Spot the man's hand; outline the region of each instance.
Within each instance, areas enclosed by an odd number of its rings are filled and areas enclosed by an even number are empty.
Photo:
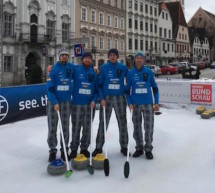
[[[130,111],[134,109],[133,105],[131,103],[129,106]]]
[[[94,108],[95,106],[95,102],[93,100],[90,105],[91,108]]]
[[[55,111],[59,111],[59,105],[57,103],[54,107]]]
[[[95,66],[93,66],[94,71],[98,74],[99,74],[99,69]]]
[[[154,111],[156,111],[154,112],[159,111],[159,107],[160,109],[159,104],[155,104],[155,106]]]
[[[49,65],[47,68],[47,72],[49,73],[52,69],[52,65]]]
[[[101,102],[102,107],[105,107],[106,105],[106,101],[103,99]]]

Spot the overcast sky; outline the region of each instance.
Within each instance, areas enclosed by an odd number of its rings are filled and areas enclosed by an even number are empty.
[[[188,22],[198,9],[200,6],[204,9],[210,12],[215,15],[215,0],[185,0],[185,17],[187,22]]]

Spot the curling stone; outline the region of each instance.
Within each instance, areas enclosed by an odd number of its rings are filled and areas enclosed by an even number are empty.
[[[201,118],[206,119],[210,119],[211,117],[211,113],[208,111],[206,111],[201,114]]]
[[[104,162],[105,158],[104,154],[98,154],[93,158],[92,162],[93,168],[98,169],[103,169],[104,167]]]
[[[84,155],[85,154],[78,154],[72,161],[72,167],[75,169],[79,170],[86,169],[89,163],[88,157],[87,159]]]
[[[198,114],[202,114],[206,109],[202,106],[201,106],[197,108],[196,113]]]
[[[47,170],[47,172],[52,175],[60,175],[65,173],[67,168],[66,169],[66,165],[61,159],[57,159],[53,161],[48,165]]]

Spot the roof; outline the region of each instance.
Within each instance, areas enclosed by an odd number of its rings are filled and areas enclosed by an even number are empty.
[[[211,18],[211,19],[215,24],[215,15],[203,9],[207,15]]]
[[[199,28],[189,27],[188,29],[189,31],[190,43],[192,46],[195,38],[196,37],[198,37],[199,38],[201,42],[203,42],[205,38],[209,38],[207,36],[206,30],[203,28]]]
[[[165,4],[167,7],[170,13],[173,23],[173,37],[176,38],[177,36],[179,25],[186,27],[187,27],[187,23],[185,19],[184,13],[180,2],[167,2],[169,3],[165,3]]]
[[[169,11],[165,3],[163,2],[159,2],[159,15],[163,9],[164,10],[165,10],[169,12]]]

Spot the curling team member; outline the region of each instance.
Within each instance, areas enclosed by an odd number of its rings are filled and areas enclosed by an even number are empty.
[[[73,78],[74,84],[73,91],[72,106],[71,110],[72,120],[72,134],[71,149],[71,153],[70,158],[74,158],[77,156],[77,152],[79,145],[81,149],[80,153],[85,155],[87,157],[91,156],[88,149],[90,143],[91,127],[91,108],[94,109],[98,95],[98,78],[97,74],[93,68],[91,67],[92,63],[92,55],[89,51],[83,54],[82,60],[82,64],[76,68],[74,74]],[[82,125],[83,126],[82,137],[80,142],[80,134]]]
[[[138,52],[135,56],[135,64],[134,68],[130,70],[127,76],[126,96],[127,100],[130,110],[133,110],[133,116],[132,118],[134,126],[134,131],[133,136],[136,142],[136,150],[132,157],[138,157],[144,153],[145,150],[145,155],[147,159],[153,159],[152,149],[153,149],[152,143],[153,139],[154,116],[153,103],[153,98],[154,96],[155,107],[155,111],[159,111],[159,91],[157,85],[155,81],[153,72],[148,68],[144,66],[144,55],[142,52]],[[143,141],[142,125],[142,113],[143,115],[145,135],[145,145]],[[152,92],[151,90],[152,87]]]
[[[69,137],[69,128],[70,108],[72,88],[72,78],[75,67],[76,68],[73,64],[69,63],[69,51],[62,47],[59,52],[59,60],[53,67],[51,71],[47,75],[47,84],[48,100],[47,107],[48,129],[48,137],[47,141],[50,149],[49,162],[51,162],[56,159],[57,148],[57,132],[58,118],[57,111],[61,112],[60,113],[66,148],[68,149]],[[61,157],[65,162],[65,153],[63,150],[63,145],[61,140]]]

